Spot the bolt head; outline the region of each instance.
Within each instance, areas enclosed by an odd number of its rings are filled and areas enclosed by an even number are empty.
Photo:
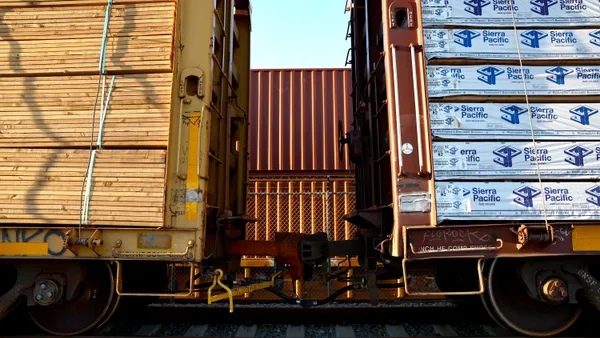
[[[43,298],[41,294],[38,294],[36,297],[37,300],[41,300]]]
[[[46,295],[47,297],[52,298],[53,297],[53,293],[51,292],[47,292]]]
[[[40,289],[44,290],[44,288],[45,290],[47,286],[45,285],[47,284],[42,283],[41,285],[40,283]]]

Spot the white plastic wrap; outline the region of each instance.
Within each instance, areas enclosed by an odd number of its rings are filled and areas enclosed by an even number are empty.
[[[488,26],[513,26],[513,13],[510,0],[421,0],[424,26],[455,25]],[[541,25],[564,26],[574,25],[581,26],[590,26],[600,24],[600,3],[596,0],[513,0],[514,16],[517,26],[537,26]]]
[[[535,148],[533,142],[434,142],[432,150],[435,176],[436,180],[472,179],[477,176],[486,179],[538,179],[538,165],[540,175],[546,179],[600,179],[600,142],[595,142],[536,142]]]
[[[524,95],[523,78],[526,84],[528,95],[532,96],[537,95],[600,95],[600,66],[524,66],[522,70],[520,66],[490,65],[477,66],[430,66],[427,70],[427,78],[429,97],[439,97],[461,95],[483,95],[487,96],[500,95]]]
[[[461,58],[484,59],[519,59],[519,49],[522,60],[580,59],[592,59],[600,57],[600,29],[523,29],[517,30],[516,35],[513,29],[467,29],[424,29],[425,54],[428,59],[435,58]]]
[[[468,139],[478,138],[513,139],[531,140],[531,130],[533,126],[534,135],[536,140],[581,139],[591,140],[600,138],[600,104],[592,103],[568,103],[548,103],[544,104],[532,103],[529,106],[531,113],[528,113],[528,106],[523,103],[507,103],[503,104],[489,103],[430,103],[429,107],[431,124],[433,136],[439,138]]]
[[[549,220],[600,220],[600,186],[595,182],[578,182],[574,183],[554,182],[544,182],[542,186],[537,182],[436,182],[436,190],[438,221],[452,220],[544,220],[545,216]]]

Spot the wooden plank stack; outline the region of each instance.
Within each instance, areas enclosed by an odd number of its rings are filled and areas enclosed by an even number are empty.
[[[0,224],[116,226],[162,226],[164,222],[164,202],[166,186],[166,151],[168,142],[173,75],[172,54],[176,0],[114,0],[112,6],[107,6],[107,0],[0,0]],[[100,74],[100,59],[107,9],[110,9],[104,63],[105,75]]]

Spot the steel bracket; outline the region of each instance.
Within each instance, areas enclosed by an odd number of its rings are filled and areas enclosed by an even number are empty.
[[[101,230],[95,230],[91,236],[87,238],[81,238],[77,236],[76,229],[72,229],[67,232],[63,240],[63,247],[68,250],[76,256],[78,256],[80,247],[86,247],[96,254],[98,257],[102,255],[103,243],[102,234]]]

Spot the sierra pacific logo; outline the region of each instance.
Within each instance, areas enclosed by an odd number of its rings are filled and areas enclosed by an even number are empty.
[[[504,167],[509,168],[513,166],[513,159],[522,153],[522,151],[514,147],[510,146],[504,146],[493,151],[493,155],[499,156],[492,161]]]
[[[459,149],[456,147],[452,147],[448,149],[448,151],[451,155],[455,155]]]
[[[559,85],[564,85],[565,83],[565,78],[570,74],[574,72],[572,69],[567,68],[559,66],[558,66],[547,69],[545,72],[550,75],[546,77],[548,81],[555,83]]]
[[[600,46],[600,30],[596,30],[590,33],[589,34],[592,39],[590,41],[591,44],[598,46]]]
[[[466,4],[465,11],[476,16],[482,16],[483,12],[483,8],[491,4],[491,0],[465,0],[464,2],[465,6]]]
[[[444,105],[442,109],[445,113],[449,113],[453,111],[457,112],[458,110],[459,112],[459,108],[452,105]]]
[[[478,76],[478,80],[489,85],[496,85],[496,81],[498,76],[503,74],[507,71],[499,67],[495,66],[484,66],[486,67],[479,68],[476,73],[481,74]]]
[[[532,6],[531,11],[540,15],[545,16],[549,16],[550,14],[550,8],[558,3],[558,0],[533,0],[529,2]]]
[[[597,114],[598,110],[590,107],[588,106],[582,105],[573,108],[569,110],[569,113],[573,115],[570,118],[570,120],[574,121],[580,124],[585,126],[590,125],[590,117]]]
[[[568,156],[565,159],[566,162],[578,167],[584,167],[584,158],[589,155],[593,153],[593,150],[588,149],[584,147],[578,145],[574,145],[563,152]]]
[[[534,206],[534,198],[541,195],[541,191],[535,188],[528,185],[524,185],[512,191],[517,197],[512,200],[520,205],[525,207],[530,208]]]
[[[468,189],[456,187],[453,187],[451,190],[452,194],[458,196],[462,194],[463,197],[469,195],[470,193],[470,191]]]
[[[499,109],[502,112],[501,119],[510,123],[514,125],[520,124],[520,115],[524,114],[528,111],[527,110],[526,108],[515,105],[508,105],[510,106],[505,106]]]
[[[588,202],[600,207],[600,185],[596,185],[592,187],[584,191],[589,195],[586,199]]]
[[[548,34],[540,31],[534,30],[532,30],[521,33],[521,37],[525,38],[521,41],[522,44],[530,47],[535,49],[540,48],[540,41],[545,38],[548,37]]]
[[[481,35],[481,33],[472,30],[466,29],[465,30],[461,30],[454,33],[454,41],[455,43],[467,48],[471,48],[472,46],[472,42],[473,40]]]

